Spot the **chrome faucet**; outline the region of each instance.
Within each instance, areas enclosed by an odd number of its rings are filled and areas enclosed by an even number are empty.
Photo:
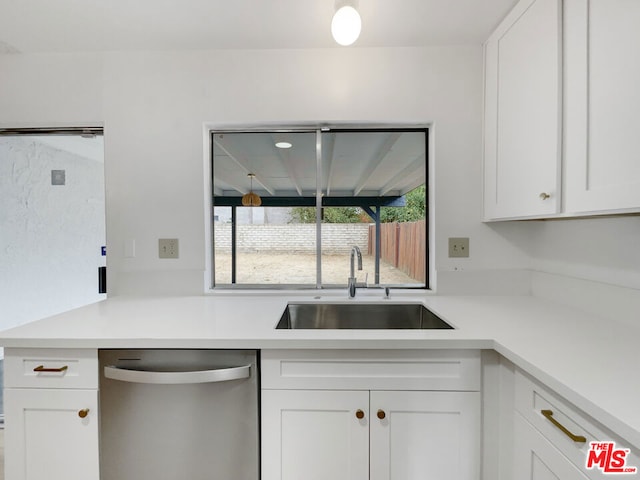
[[[356,294],[356,284],[357,280],[355,276],[355,257],[357,254],[358,266],[358,270],[362,271],[362,257],[361,252],[358,246],[353,246],[351,251],[350,258],[350,276],[348,280],[348,292],[349,298],[354,298]]]

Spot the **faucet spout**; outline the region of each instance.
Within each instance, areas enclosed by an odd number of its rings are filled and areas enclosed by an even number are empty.
[[[358,268],[361,272],[362,268],[362,257],[361,252],[358,246],[353,246],[351,251],[350,258],[350,271],[351,277],[355,277],[355,273],[354,264],[355,256],[357,255]]]
[[[361,252],[358,246],[353,246],[351,250],[350,257],[350,276],[348,280],[348,290],[349,298],[354,298],[356,293],[356,287],[355,266],[355,259],[357,256],[358,270],[362,271],[362,257]]]

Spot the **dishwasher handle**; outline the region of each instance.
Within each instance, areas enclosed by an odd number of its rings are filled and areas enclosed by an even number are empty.
[[[178,371],[174,372],[160,371],[138,370],[123,368],[115,366],[104,366],[104,377],[116,380],[135,383],[156,384],[174,385],[181,384],[189,384],[221,382],[249,378],[251,370],[251,365],[209,370],[187,371]]]

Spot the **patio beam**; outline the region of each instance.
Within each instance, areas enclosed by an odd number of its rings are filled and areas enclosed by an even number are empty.
[[[363,208],[375,206],[380,207],[384,206],[391,207],[403,207],[407,204],[404,196],[372,197],[328,197],[324,196],[322,199],[322,207],[347,207],[351,206]],[[262,198],[262,207],[311,207],[316,206],[316,196],[308,196],[298,197],[294,196],[270,197],[266,196]],[[215,206],[242,206],[241,197],[237,196],[216,196],[213,197]]]

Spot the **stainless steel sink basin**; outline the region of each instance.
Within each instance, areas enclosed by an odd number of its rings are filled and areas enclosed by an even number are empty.
[[[454,328],[420,304],[397,303],[373,304],[355,303],[351,304],[305,303],[290,303],[286,308],[275,329],[451,329]]]

